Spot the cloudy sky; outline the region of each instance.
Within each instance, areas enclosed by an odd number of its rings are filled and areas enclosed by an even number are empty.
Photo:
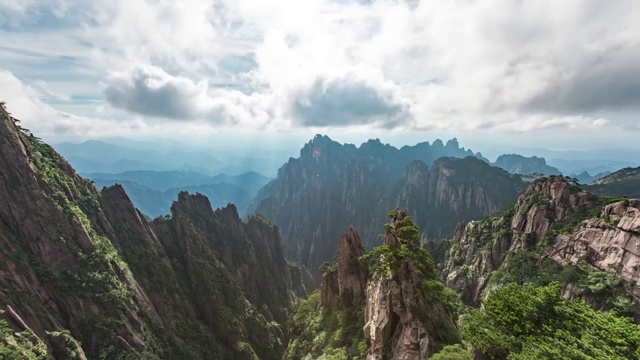
[[[640,17],[640,3],[636,0],[482,0],[359,0],[0,0],[0,98],[8,103],[10,110],[38,135],[52,141],[113,136],[197,138],[308,138],[319,132],[346,141],[360,141],[373,136],[397,144],[457,136],[463,144],[479,149],[497,145],[576,149],[618,146],[640,149]]]

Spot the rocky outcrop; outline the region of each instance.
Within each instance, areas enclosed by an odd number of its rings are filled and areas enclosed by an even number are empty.
[[[392,354],[391,359],[427,359],[434,352],[436,337],[439,341],[444,327],[440,328],[439,322],[450,322],[449,326],[453,326],[445,308],[439,304],[419,301],[423,295],[417,272],[413,264],[409,261],[402,259],[395,277],[383,272],[375,273],[369,283],[367,291],[367,300],[365,314],[365,337],[370,345],[366,354],[366,359],[387,359],[386,354]]]
[[[562,295],[568,298],[581,298],[596,310],[613,307],[618,298],[628,302],[628,295],[623,295],[625,287],[635,303],[636,318],[640,319],[640,293],[636,283],[640,266],[640,231],[640,201],[632,199],[605,204],[611,199],[601,198],[582,189],[561,176],[536,181],[520,197],[514,208],[503,212],[498,216],[467,224],[462,232],[459,226],[454,234],[446,263],[446,276],[447,286],[460,292],[464,302],[473,306],[479,306],[487,291],[494,272],[506,266],[510,258],[524,250],[534,253],[539,265],[550,261],[560,267],[551,274],[556,276],[563,267],[575,266],[572,275],[562,278]],[[597,285],[589,285],[595,279],[606,279],[601,276],[590,278],[594,272],[603,272],[613,275],[613,280],[603,280]],[[622,306],[618,310],[628,314],[628,310]]]
[[[636,318],[640,318],[640,288],[637,283],[640,273],[640,212],[638,208],[640,200],[633,199],[631,200],[621,201],[605,206],[599,218],[593,218],[582,222],[575,231],[567,235],[559,235],[554,246],[548,249],[546,255],[564,265],[573,264],[584,260],[592,267],[613,274],[625,282],[631,290],[637,309]]]
[[[366,359],[376,360],[381,359],[427,359],[433,353],[437,343],[452,342],[456,340],[446,337],[456,332],[449,331],[454,327],[452,318],[443,302],[437,301],[438,295],[437,285],[431,289],[427,289],[427,283],[440,284],[432,279],[435,273],[429,274],[433,269],[433,262],[426,254],[424,258],[403,256],[397,250],[402,248],[419,253],[424,251],[406,237],[398,224],[404,224],[403,220],[408,216],[408,211],[396,210],[391,227],[386,227],[385,245],[391,250],[384,252],[377,258],[378,263],[367,285],[364,333],[368,344]],[[425,266],[431,269],[417,268],[420,266]]]
[[[361,258],[365,253],[358,231],[351,225],[348,232],[342,234],[339,241],[336,259],[336,264],[330,267],[324,272],[321,284],[321,300],[323,305],[329,306],[338,302],[343,306],[353,306],[354,300],[364,298],[365,294],[368,272],[368,268]]]
[[[533,248],[547,236],[552,242],[561,226],[572,226],[566,222],[577,221],[598,206],[598,197],[575,186],[561,176],[535,181],[519,198],[514,207],[494,217],[488,217],[480,221],[468,223],[461,232],[461,224],[456,228],[446,264],[446,280],[447,286],[461,293],[463,301],[474,306],[479,306],[483,291],[487,285],[492,273],[503,265],[509,254],[528,248]]]
[[[362,297],[365,293],[367,277],[367,268],[360,258],[365,252],[359,235],[356,229],[351,226],[348,233],[342,235],[339,242],[337,264],[338,286],[339,296],[344,302],[346,306],[350,306],[354,298]]]

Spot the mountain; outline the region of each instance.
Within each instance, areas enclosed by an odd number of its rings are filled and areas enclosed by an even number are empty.
[[[130,181],[149,188],[163,192],[175,188],[185,188],[191,186],[195,186],[219,184],[225,183],[234,185],[245,190],[251,197],[263,186],[268,183],[271,179],[256,172],[247,172],[242,174],[236,175],[219,174],[214,176],[210,176],[194,171],[149,171],[141,170],[139,171],[129,171],[121,173],[96,173],[82,174],[87,178],[96,181]]]
[[[371,252],[367,253],[364,248],[358,231],[352,226],[339,237],[338,247],[335,263],[325,265],[321,287],[297,307],[291,322],[292,339],[285,355],[285,359],[329,358],[342,359],[427,359],[447,345],[461,342],[455,323],[457,319],[459,303],[456,294],[446,288],[438,281],[435,267],[429,253],[420,247],[419,233],[407,210],[390,212],[391,223],[385,225],[383,238]]]
[[[610,174],[595,181],[593,183],[586,187],[589,191],[599,194],[611,196],[623,196],[636,198],[640,198],[640,167],[634,168],[626,168]]]
[[[444,269],[447,285],[461,294],[464,302],[476,307],[495,289],[508,283],[547,285],[555,280],[561,284],[561,293],[568,298],[581,298],[595,309],[611,309],[622,315],[635,315],[636,319],[640,319],[640,290],[635,281],[640,273],[636,266],[640,261],[640,253],[636,250],[640,243],[640,200],[619,199],[593,194],[560,176],[537,180],[520,197],[515,205],[506,209],[499,215],[459,225],[453,235]]]
[[[231,202],[243,211],[257,190],[271,179],[255,172],[249,172],[237,175],[219,174],[215,176],[210,176],[192,171],[130,171],[122,173],[115,174],[103,173],[86,174],[85,177],[92,180],[98,188],[119,184],[123,186],[130,197],[135,206],[148,216],[155,217],[169,214],[171,205],[181,191],[186,191],[192,193],[200,193],[208,197],[214,208],[225,206]]]
[[[60,155],[27,130],[19,128],[4,110],[0,110],[0,228],[0,351],[3,358],[75,359],[250,359],[282,359],[288,337],[287,314],[291,311],[293,295],[305,296],[304,270],[286,261],[278,228],[262,217],[252,217],[242,222],[234,205],[213,211],[206,196],[181,192],[171,207],[171,216],[148,222],[134,206],[121,186],[112,186],[99,191],[87,180],[80,177]]]
[[[109,187],[117,184],[122,186],[125,190],[133,203],[141,212],[148,216],[153,218],[170,214],[170,208],[180,192],[198,193],[206,196],[210,201],[212,208],[221,208],[226,206],[231,203],[240,208],[246,207],[251,198],[247,191],[235,185],[227,183],[222,183],[207,185],[189,186],[185,186],[178,188],[172,188],[165,191],[159,191],[139,184],[133,181],[95,180],[94,185],[98,188]]]
[[[502,168],[510,173],[527,175],[528,174],[542,174],[546,176],[555,175],[561,175],[561,172],[557,168],[547,165],[546,160],[535,156],[531,157],[526,157],[516,154],[507,154],[503,155],[500,155],[492,165]]]
[[[99,140],[90,140],[82,143],[63,142],[54,146],[57,151],[71,162],[73,166],[78,165],[82,172],[94,172],[98,169],[103,169],[97,171],[106,172],[139,169],[172,170],[196,170],[206,172],[224,165],[217,159],[204,151],[175,149],[175,146],[165,149],[151,143],[147,147],[133,146],[125,146]]]
[[[570,178],[574,178],[577,179],[580,184],[590,184],[593,182],[610,174],[610,172],[604,172],[598,173],[592,176],[588,172],[584,171],[582,173],[578,174],[573,174],[569,175]]]
[[[582,155],[576,154],[562,154],[561,156],[569,158],[551,158],[547,157],[549,165],[556,167],[564,174],[578,174],[582,172],[587,172],[590,174],[596,174],[608,172],[614,172],[626,167],[637,166],[637,156],[634,160],[635,151],[627,149],[618,149],[615,151],[600,151],[597,153],[594,151],[589,151]],[[608,159],[599,158],[604,154],[610,154]],[[626,159],[621,159],[622,153]]]
[[[474,157],[472,152],[460,148],[455,140],[451,140],[445,145],[439,140],[432,145],[425,143],[399,149],[382,143],[378,140],[370,140],[359,147],[349,144],[342,145],[324,136],[318,135],[303,147],[297,159],[292,158],[279,169],[277,178],[261,189],[249,208],[248,213],[262,213],[279,225],[283,235],[287,257],[303,264],[319,278],[318,266],[332,258],[334,250],[328,239],[338,238],[342,229],[352,225],[360,230],[365,246],[372,247],[379,234],[378,224],[384,221],[386,209],[411,207],[414,220],[423,229],[422,238],[437,239],[451,233],[458,221],[475,219],[496,211],[506,204],[515,201],[524,184],[518,176],[513,176]]]

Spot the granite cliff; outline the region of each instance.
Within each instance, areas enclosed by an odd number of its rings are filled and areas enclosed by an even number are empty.
[[[206,197],[181,193],[171,209],[172,215],[149,223],[132,204],[121,186],[113,186],[99,191],[87,180],[80,177],[62,157],[27,130],[21,128],[3,108],[0,112],[0,270],[0,332],[8,334],[0,340],[0,354],[20,353],[29,358],[81,359],[88,358],[166,359],[171,358],[198,359],[240,358],[280,359],[287,343],[287,316],[294,294],[305,296],[304,270],[285,261],[279,228],[261,217],[252,217],[246,222],[241,221],[233,204],[214,211]]]
[[[636,282],[638,260],[638,229],[639,201],[632,199],[620,199],[594,195],[563,177],[559,176],[535,181],[520,197],[515,205],[507,208],[497,216],[459,225],[453,235],[444,270],[447,286],[459,292],[464,302],[473,306],[479,306],[482,301],[493,289],[509,283],[545,285],[557,280],[562,286],[562,293],[568,298],[582,298],[595,309],[612,309],[622,314],[639,316],[638,290]]]
[[[391,222],[385,226],[383,245],[377,247],[368,253],[364,251],[358,232],[352,227],[340,239],[335,263],[324,267],[321,288],[307,300],[298,304],[292,320],[292,340],[286,354],[287,359],[330,357],[345,359],[426,359],[446,345],[460,342],[456,322],[459,303],[457,296],[436,279],[436,272],[432,259],[426,251],[420,247],[418,230],[406,209],[390,212]]]
[[[357,148],[352,145],[343,145],[323,136],[317,136],[301,149],[300,158],[290,160],[279,170],[277,178],[260,190],[248,213],[263,213],[282,228],[286,257],[307,266],[315,276],[317,283],[320,278],[319,265],[332,259],[334,247],[329,240],[338,238],[342,230],[352,225],[358,229],[367,248],[373,247],[380,232],[378,225],[385,221],[384,215],[388,208],[410,208],[412,217],[421,228],[423,240],[447,237],[459,221],[469,221],[497,211],[506,204],[513,202],[524,187],[521,179],[489,165],[458,146],[453,139],[445,145],[438,141],[432,145],[425,143],[399,149],[371,140]]]

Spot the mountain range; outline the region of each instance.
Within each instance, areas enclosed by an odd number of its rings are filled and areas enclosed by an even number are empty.
[[[636,358],[640,356],[640,290],[637,282],[640,260],[640,200],[593,193],[623,191],[638,184],[638,169],[628,168],[604,177],[586,188],[573,178],[559,175],[524,177],[490,165],[482,156],[460,148],[455,140],[398,148],[373,140],[355,148],[318,135],[280,169],[277,177],[260,189],[244,221],[233,203],[214,210],[207,196],[180,191],[170,206],[170,215],[151,220],[135,207],[122,185],[105,186],[99,191],[90,180],[79,176],[63,157],[0,109],[0,284],[0,359],[377,359]],[[126,180],[155,192],[170,191],[173,180],[156,179],[155,173],[124,174],[147,184]],[[199,178],[191,173],[170,173],[166,179]],[[189,185],[205,193],[207,185]],[[221,177],[225,186],[236,177]]]
[[[249,172],[238,175],[219,174],[215,176],[210,176],[192,171],[129,171],[122,173],[96,173],[84,174],[83,176],[93,181],[98,188],[119,184],[125,189],[135,206],[148,216],[155,217],[169,214],[172,202],[177,198],[178,193],[184,191],[203,194],[209,198],[213,208],[224,207],[231,202],[241,209],[245,208],[258,189],[267,183],[270,179],[255,172]]]
[[[447,142],[422,143],[412,147],[396,148],[376,140],[368,141],[359,147],[338,143],[325,136],[318,135],[303,147],[298,158],[293,158],[279,169],[277,178],[260,190],[247,212],[263,214],[279,225],[283,235],[287,257],[303,264],[319,279],[318,265],[331,260],[334,250],[332,239],[338,238],[342,229],[352,225],[359,229],[366,247],[371,247],[379,236],[379,224],[385,221],[387,209],[410,206],[411,214],[422,229],[423,241],[447,236],[459,221],[474,219],[497,211],[507,204],[514,201],[525,185],[520,177],[491,166],[468,150],[460,149],[455,139]]]

